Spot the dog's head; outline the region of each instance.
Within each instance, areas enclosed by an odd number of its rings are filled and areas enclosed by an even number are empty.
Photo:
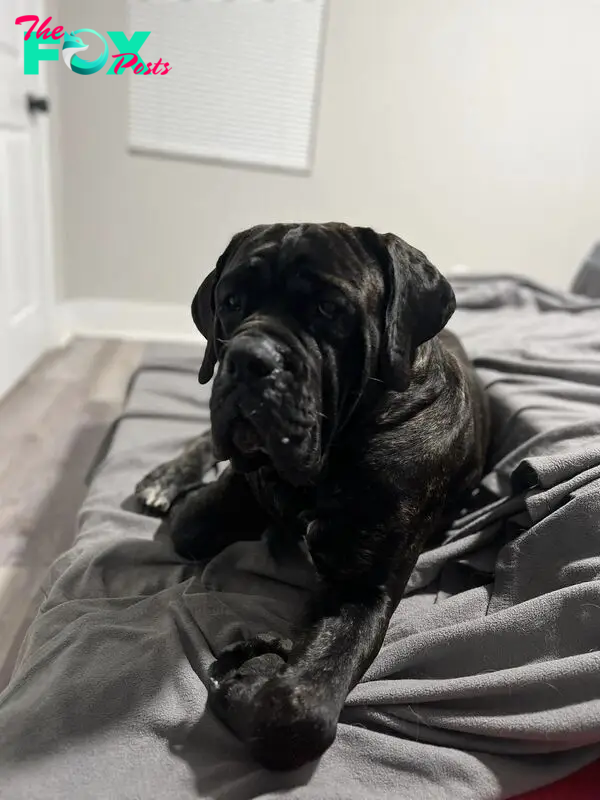
[[[269,462],[283,479],[295,485],[309,484],[316,478],[333,437],[351,416],[370,378],[382,382],[389,389],[401,392],[409,387],[416,348],[440,332],[456,308],[451,286],[423,254],[392,234],[376,234],[372,229],[330,224],[282,224],[254,227],[235,236],[197,292],[191,307],[195,324],[208,341],[199,376],[200,383],[209,381],[219,361],[211,399],[212,433],[218,458],[229,459],[235,469],[249,472]]]

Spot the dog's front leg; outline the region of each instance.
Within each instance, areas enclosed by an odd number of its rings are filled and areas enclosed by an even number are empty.
[[[155,468],[140,481],[135,488],[135,496],[143,507],[150,511],[162,514],[168,513],[175,501],[187,492],[202,484],[204,476],[218,463],[213,451],[211,430],[207,430],[197,438],[190,442],[179,456]]]
[[[408,578],[423,547],[432,521],[427,515],[411,512],[417,505],[415,501],[390,510],[384,499],[362,508],[348,504],[336,514],[311,524],[307,539],[320,579],[320,588],[309,603],[305,621],[289,651],[279,642],[276,647],[265,644],[265,640],[240,643],[214,663],[209,695],[212,708],[246,743],[255,759],[265,767],[277,770],[294,769],[321,756],[334,740],[339,717],[348,693],[361,678],[381,647],[391,616],[401,597]]]
[[[256,642],[255,653],[241,653],[241,659],[254,656],[231,669],[231,654],[227,655],[230,672],[215,681],[211,691],[211,705],[245,742],[254,758],[266,768],[277,770],[294,769],[321,756],[333,742],[339,717],[348,693],[360,679],[380,648],[396,603],[390,592],[381,587],[362,588],[338,586],[325,583],[312,601],[305,631],[287,656],[282,647],[265,647],[263,642]]]
[[[257,501],[244,475],[233,471],[230,466],[216,480],[187,492],[182,499],[175,503],[170,516],[171,536],[176,552],[184,558],[199,560],[211,558],[233,542],[259,539],[269,525],[271,520]]]
[[[380,588],[357,594],[345,587],[323,587],[310,609],[312,619],[302,638],[290,654],[286,667],[261,690],[255,701],[255,710],[248,743],[252,754],[264,766],[274,769],[288,769],[299,766],[322,755],[334,740],[339,717],[349,691],[360,679],[379,651],[395,605],[387,590]]]

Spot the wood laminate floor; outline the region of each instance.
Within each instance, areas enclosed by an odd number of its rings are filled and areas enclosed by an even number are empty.
[[[0,691],[8,682],[22,639],[37,607],[40,585],[49,566],[73,541],[77,512],[86,492],[85,480],[87,471],[109,425],[121,409],[127,384],[140,359],[143,345],[137,343],[74,338],[68,345],[45,356],[16,388],[0,402]]]

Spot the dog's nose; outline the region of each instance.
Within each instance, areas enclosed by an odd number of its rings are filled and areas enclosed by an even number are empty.
[[[224,367],[229,375],[239,381],[260,379],[268,376],[281,366],[282,359],[275,346],[268,339],[246,336],[241,336],[231,341],[226,354]]]

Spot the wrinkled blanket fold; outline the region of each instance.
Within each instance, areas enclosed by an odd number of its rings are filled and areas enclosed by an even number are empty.
[[[474,360],[490,396],[494,422],[493,465],[480,490],[477,507],[455,523],[441,546],[421,555],[376,661],[348,698],[335,744],[318,763],[289,774],[271,774],[255,766],[233,735],[205,709],[207,668],[221,648],[239,638],[268,630],[287,634],[314,580],[309,563],[273,564],[262,542],[235,544],[202,568],[184,563],[172,553],[163,524],[139,514],[131,500],[132,487],[147,470],[173,455],[208,422],[208,390],[196,384],[200,349],[160,345],[150,347],[105,455],[95,469],[89,494],[79,515],[76,545],[55,563],[45,584],[45,599],[23,645],[13,679],[0,698],[0,797],[8,800],[128,798],[175,800],[254,797],[323,800],[381,798],[499,800],[557,779],[600,757],[600,302],[551,291],[521,280],[499,277],[455,281],[459,310],[451,322]]]

